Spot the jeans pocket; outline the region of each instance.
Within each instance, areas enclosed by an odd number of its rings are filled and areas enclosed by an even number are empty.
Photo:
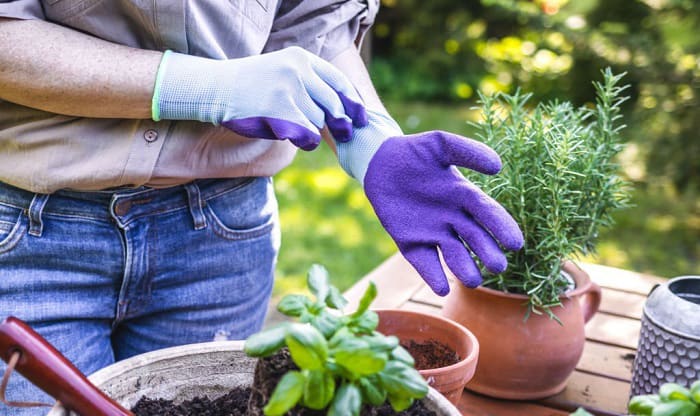
[[[261,177],[253,179],[242,185],[234,187],[211,198],[206,200],[205,213],[214,232],[221,237],[232,240],[252,239],[270,233],[274,226],[277,216],[277,204],[272,187],[271,178]]]
[[[24,235],[26,230],[26,222],[23,215],[22,209],[0,203],[0,254],[4,253],[14,248]]]

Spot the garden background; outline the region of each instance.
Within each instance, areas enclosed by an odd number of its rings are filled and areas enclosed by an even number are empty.
[[[630,85],[623,135],[627,145],[619,160],[623,173],[633,186],[632,207],[615,214],[616,225],[600,235],[597,255],[583,260],[668,277],[700,273],[700,35],[700,7],[696,0],[430,0],[384,0],[371,34],[365,40],[371,52],[370,73],[388,109],[407,133],[436,129],[470,135],[469,121],[476,121],[476,91],[488,94],[519,89],[535,94],[531,103],[549,99],[570,100],[576,105],[585,105],[594,99],[593,81],[602,80],[601,69],[611,67],[615,73],[627,72],[624,81]],[[344,290],[397,250],[378,222],[359,185],[339,168],[334,156],[324,144],[314,152],[300,152],[293,164],[274,178],[279,200],[283,238],[277,270],[275,296],[304,288],[306,272],[314,262],[328,267],[333,283]]]

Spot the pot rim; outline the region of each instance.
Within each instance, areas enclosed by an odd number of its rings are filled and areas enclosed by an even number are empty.
[[[559,295],[559,299],[567,299],[576,297],[590,290],[592,282],[588,274],[579,266],[574,261],[567,260],[562,263],[562,271],[568,274],[572,277],[576,284],[575,288]],[[505,292],[503,291],[482,286],[478,286],[472,290],[480,291],[493,296],[515,299],[525,301],[529,301],[529,296],[522,294]]]
[[[457,322],[451,319],[437,315],[423,312],[409,310],[405,310],[393,308],[384,308],[380,309],[371,309],[379,313],[383,312],[398,313],[405,315],[443,322],[447,325],[453,328],[467,339],[471,347],[468,355],[456,363],[452,365],[423,370],[419,370],[420,373],[426,376],[434,375],[439,372],[443,372],[446,370],[458,369],[476,361],[479,354],[479,344],[475,335],[464,326]]]

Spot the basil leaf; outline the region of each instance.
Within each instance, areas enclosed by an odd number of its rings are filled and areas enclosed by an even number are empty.
[[[696,404],[700,405],[700,380],[698,380],[693,383],[692,384],[690,388],[691,398],[694,400]]]
[[[310,322],[316,328],[327,338],[331,337],[341,326],[342,324],[341,318],[331,313],[326,310],[322,310],[318,315],[313,317]]]
[[[353,373],[361,376],[374,374],[384,369],[387,362],[387,354],[379,351],[375,351],[369,348],[367,343],[363,343],[366,347],[359,347],[347,348],[345,343],[340,349],[335,350],[334,358],[336,363],[344,367]]]
[[[389,361],[379,375],[382,385],[387,391],[390,394],[420,398],[424,397],[428,392],[428,384],[418,371],[399,361]]]
[[[678,384],[674,383],[666,383],[661,385],[659,389],[659,396],[662,401],[678,400],[682,400],[686,401],[690,400],[690,391],[686,388]]]
[[[411,406],[413,402],[413,398],[408,396],[404,396],[399,394],[388,394],[388,400],[394,411],[399,412],[407,409]]]
[[[354,332],[361,334],[370,334],[375,331],[379,323],[379,318],[377,313],[370,310],[366,310],[360,315],[356,316],[352,316],[349,324]]]
[[[290,294],[285,296],[284,296],[278,304],[277,309],[285,315],[293,317],[300,317],[304,312],[308,311],[308,305],[311,303],[307,296],[295,294]]]
[[[325,304],[328,295],[330,290],[329,285],[330,287],[328,272],[322,265],[315,264],[310,267],[307,278],[307,283],[310,290],[316,297],[318,303]]]
[[[328,350],[327,341],[319,331],[311,325],[294,323],[289,326],[285,340],[293,361],[302,369],[315,370],[322,369],[328,356]]]
[[[570,416],[593,416],[592,414],[587,411],[583,408],[577,408],[577,409],[573,414],[572,412]]]
[[[363,341],[364,340],[369,343],[370,348],[375,350],[388,352],[392,351],[399,346],[399,341],[398,337],[392,335],[390,336],[386,336],[382,334],[374,331],[371,335],[363,337]]]
[[[326,303],[329,307],[341,310],[346,306],[347,306],[348,302],[337,287],[333,286],[330,286],[329,294],[326,299]]]
[[[651,414],[653,416],[695,416],[696,414],[697,406],[693,403],[688,401],[680,400],[675,400],[677,401],[663,402],[656,406]]]
[[[391,358],[392,358],[412,367],[415,365],[415,360],[409,352],[403,347],[399,344],[391,353]]]
[[[361,405],[361,393],[357,386],[348,383],[343,385],[339,388],[327,414],[329,416],[359,416]]]
[[[358,380],[360,389],[363,397],[365,401],[375,406],[379,406],[383,404],[386,400],[387,394],[386,390],[381,387],[377,376],[372,375],[370,376],[361,378]]]
[[[628,409],[630,413],[637,415],[651,415],[653,410],[661,401],[658,395],[640,395],[638,396],[634,396],[630,401],[628,405]]]
[[[283,415],[297,404],[301,398],[303,393],[304,379],[303,374],[297,371],[289,371],[281,378],[271,396],[269,401],[263,410],[265,415],[270,416],[279,416]]]
[[[263,357],[268,356],[277,351],[285,345],[285,339],[287,332],[288,324],[285,323],[278,326],[253,334],[245,341],[244,350],[246,354],[252,357]]]
[[[331,401],[335,393],[335,381],[332,375],[328,372],[315,370],[316,371],[308,371],[304,386],[303,402],[306,407],[317,410],[324,409]]]
[[[369,307],[372,301],[376,298],[377,294],[377,290],[376,286],[374,282],[370,281],[368,286],[363,294],[356,312],[354,312],[352,316],[355,317],[362,315]]]

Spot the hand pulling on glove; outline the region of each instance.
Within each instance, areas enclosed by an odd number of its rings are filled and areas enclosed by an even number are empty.
[[[224,126],[245,137],[281,140],[288,139],[297,146],[305,150],[313,150],[321,141],[319,130],[326,124],[337,141],[349,141],[354,126],[363,126],[368,123],[362,100],[352,84],[338,69],[322,59],[298,47],[291,47],[277,52],[231,60],[215,60],[180,54],[168,51],[164,54],[159,68],[153,97],[152,116],[155,121],[162,119],[179,120],[198,120]]]
[[[449,291],[449,285],[439,260],[437,248],[441,250],[446,264],[458,279],[469,287],[477,287],[482,281],[480,271],[473,257],[477,256],[489,271],[499,273],[506,269],[507,263],[503,250],[519,250],[523,243],[523,236],[517,224],[505,209],[462,175],[455,166],[465,167],[486,174],[496,174],[501,168],[500,158],[491,148],[479,142],[440,130],[404,136],[399,127],[388,115],[368,110],[369,126],[355,129],[351,141],[337,144],[339,159],[344,169],[363,183],[366,194],[381,223],[394,240],[401,252],[437,295],[446,295]]]

